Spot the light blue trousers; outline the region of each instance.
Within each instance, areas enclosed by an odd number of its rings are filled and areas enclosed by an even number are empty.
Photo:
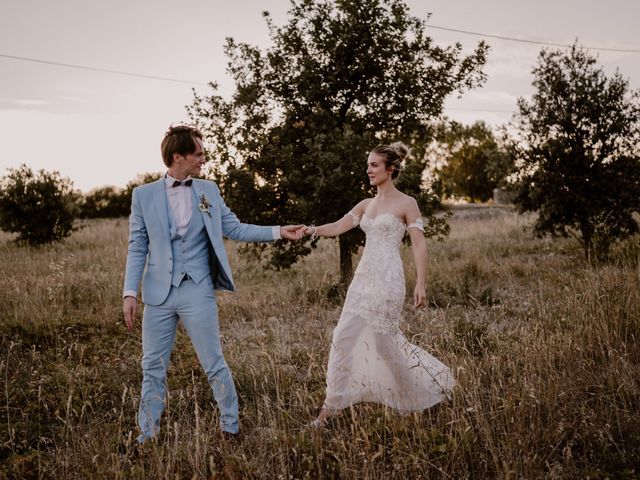
[[[184,325],[207,377],[220,412],[220,424],[223,431],[237,433],[239,429],[237,395],[231,374],[223,356],[219,332],[216,298],[209,277],[198,284],[188,279],[183,280],[179,287],[172,286],[169,295],[163,304],[157,306],[145,305],[143,314],[142,333],[143,354],[142,363],[143,375],[141,399],[138,415],[138,424],[142,433],[137,440],[141,443],[158,435],[161,417],[165,403],[167,370],[176,335],[178,320],[182,319]]]

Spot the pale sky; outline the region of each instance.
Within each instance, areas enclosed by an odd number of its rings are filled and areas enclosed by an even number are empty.
[[[164,170],[158,146],[169,123],[187,120],[185,105],[192,104],[192,88],[203,94],[210,92],[204,83],[218,81],[222,95],[230,95],[233,85],[225,70],[224,39],[228,37],[265,48],[269,46],[268,32],[261,11],[270,10],[277,26],[284,23],[290,0],[181,1],[151,0],[19,0],[0,0],[0,54],[192,81],[194,85],[26,62],[0,56],[0,176],[9,168],[25,163],[34,169],[58,170],[63,176],[71,178],[76,188],[85,191],[104,185],[123,186],[138,173]],[[431,12],[430,25],[536,41],[569,44],[577,38],[583,46],[640,50],[640,0],[482,0],[407,0],[413,15],[424,18]],[[508,122],[520,95],[529,98],[533,92],[531,71],[543,46],[486,38],[491,48],[485,70],[489,79],[483,87],[448,101],[445,114],[466,124],[481,119],[495,126]],[[640,53],[592,51],[610,74],[618,68],[634,89],[640,88]],[[438,44],[448,45],[458,41],[471,50],[482,38],[465,34],[432,29],[427,31]]]

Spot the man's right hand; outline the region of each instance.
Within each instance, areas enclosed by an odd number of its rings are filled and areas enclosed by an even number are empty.
[[[130,296],[126,296],[123,301],[123,307],[124,319],[129,332],[132,332],[134,327],[134,322],[137,315],[137,298]]]

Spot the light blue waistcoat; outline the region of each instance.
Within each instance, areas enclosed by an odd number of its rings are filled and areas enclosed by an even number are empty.
[[[175,222],[172,214],[169,214],[170,231],[172,251],[173,266],[172,271],[173,271],[171,284],[177,287],[186,275],[193,279],[195,283],[200,283],[206,276],[211,274],[210,267],[209,255],[216,255],[213,251],[209,252],[209,243],[203,219],[198,207],[198,200],[192,188],[191,190],[192,194],[192,214],[186,231],[182,237],[178,233],[175,227]]]

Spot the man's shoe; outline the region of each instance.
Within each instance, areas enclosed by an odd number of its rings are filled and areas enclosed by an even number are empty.
[[[118,450],[121,455],[125,458],[132,460],[136,459],[143,456],[144,452],[147,448],[148,444],[142,444],[137,441],[132,441],[134,442],[120,444]]]
[[[322,429],[326,426],[327,420],[322,420],[316,419],[307,424],[307,426],[311,429],[319,430]]]
[[[157,439],[157,436],[150,436],[142,434],[141,434],[136,438],[135,443],[142,445],[153,442]]]
[[[224,440],[230,442],[237,442],[239,441],[241,437],[239,432],[234,433],[226,431],[222,431],[222,435]]]

